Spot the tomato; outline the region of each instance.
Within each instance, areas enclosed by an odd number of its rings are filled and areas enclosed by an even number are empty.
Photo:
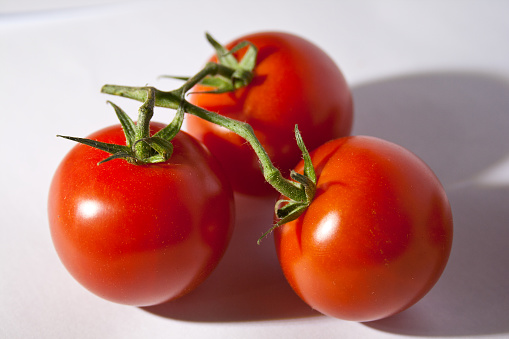
[[[451,209],[442,185],[429,167],[415,155],[402,147],[374,137],[354,136],[338,139],[327,143],[312,152],[311,157],[317,173],[317,189],[315,197],[305,212],[297,219],[281,226],[275,230],[275,244],[281,267],[289,283],[299,296],[313,308],[327,315],[347,320],[370,321],[387,317],[406,309],[422,298],[436,283],[445,267],[451,250],[453,229]],[[302,171],[302,163],[295,170]]]
[[[62,262],[74,278],[90,291],[103,298],[118,303],[140,306],[154,305],[176,298],[190,291],[203,281],[215,267],[225,251],[233,229],[233,194],[226,176],[215,159],[202,144],[184,132],[180,132],[172,141],[174,148],[172,157],[164,163],[141,165],[133,165],[124,160],[113,160],[97,166],[97,163],[107,157],[108,153],[80,144],[76,145],[65,157],[55,173],[50,187],[48,209],[51,234],[57,252]],[[88,138],[110,143],[125,144],[125,138],[120,125],[103,129],[93,134]],[[163,124],[151,123],[152,133],[162,128]]]
[[[246,122],[252,126],[256,135],[277,167],[285,174],[299,162],[301,153],[295,142],[293,133],[295,124],[299,124],[299,128],[308,148],[313,149],[327,141],[350,134],[352,124],[352,99],[350,90],[341,72],[332,59],[318,47],[306,40],[291,34],[276,32],[263,32],[241,37],[226,46],[229,50],[241,41],[248,41],[254,44],[258,49],[257,63],[254,69],[254,77],[250,84],[233,92],[218,94],[192,94],[189,98],[190,102],[208,110],[238,120]],[[258,160],[244,139],[222,127],[217,126],[190,115],[186,121],[186,130],[203,142],[219,160],[227,172],[235,191],[251,195],[266,195],[275,192],[271,186],[265,182],[259,167]],[[191,92],[207,91],[211,89],[198,84]],[[234,54],[241,58],[246,49]]]

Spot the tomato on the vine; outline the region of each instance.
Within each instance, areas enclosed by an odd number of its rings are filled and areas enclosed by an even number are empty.
[[[241,37],[226,46],[227,50],[243,41],[247,41],[257,46],[258,54],[253,79],[248,85],[232,92],[218,94],[200,93],[211,89],[202,85],[195,86],[189,98],[191,103],[213,112],[250,124],[261,143],[276,166],[286,174],[297,164],[301,156],[300,150],[295,143],[293,132],[295,124],[298,125],[308,148],[313,149],[327,141],[350,134],[352,124],[352,99],[350,90],[340,70],[331,58],[317,46],[298,36],[279,32],[262,32]],[[186,121],[188,131],[204,143],[219,160],[227,172],[235,191],[252,195],[266,195],[274,191],[270,185],[266,183],[260,171],[258,160],[244,139],[226,129],[190,115]],[[233,54],[239,59],[245,54],[245,48]],[[211,61],[216,61],[217,57],[212,57]]]
[[[178,297],[190,291],[203,281],[215,267],[225,251],[233,230],[233,196],[230,184],[217,161],[200,142],[184,132],[179,132],[172,141],[174,148],[172,157],[165,162],[153,164],[135,165],[123,160],[114,160],[98,165],[108,153],[82,144],[76,145],[62,161],[55,174],[50,188],[48,209],[51,234],[57,253],[65,266],[75,279],[92,292],[105,299],[119,303],[141,306],[158,304]],[[103,129],[91,135],[89,139],[118,144],[126,143],[122,129],[119,125]],[[150,128],[154,132],[163,128],[163,124],[151,123]]]
[[[453,229],[451,209],[443,187],[430,168],[414,154],[400,146],[374,137],[356,136],[342,138],[326,143],[310,154],[316,170],[316,195],[306,211],[295,220],[280,226],[275,230],[275,241],[278,257],[283,271],[289,283],[299,296],[313,308],[327,315],[347,320],[370,321],[387,317],[406,309],[422,298],[435,284],[444,270],[451,250]],[[302,171],[302,163],[295,170]]]

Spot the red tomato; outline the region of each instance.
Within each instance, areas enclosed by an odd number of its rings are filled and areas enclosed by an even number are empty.
[[[194,94],[190,96],[190,103],[231,118],[249,123],[276,166],[286,174],[297,164],[301,157],[301,153],[295,142],[294,127],[297,123],[308,148],[313,149],[327,141],[350,134],[352,124],[352,97],[348,86],[341,72],[331,58],[319,48],[308,41],[294,35],[274,32],[264,32],[239,38],[226,46],[229,50],[240,41],[249,41],[256,45],[259,51],[253,79],[249,85],[233,92],[221,94]],[[223,165],[229,176],[235,191],[252,195],[266,195],[275,191],[263,178],[256,156],[244,139],[229,131],[190,115],[186,121],[188,131],[204,143]],[[200,85],[193,88],[192,93],[211,89]],[[234,55],[242,56],[245,50]]]
[[[233,194],[225,175],[215,159],[199,142],[184,132],[180,132],[172,141],[174,148],[173,156],[165,163],[142,165],[134,165],[122,160],[113,160],[97,166],[109,154],[78,143],[63,160],[56,172],[50,187],[48,212],[51,234],[57,253],[65,266],[75,279],[92,292],[101,297],[114,302],[139,306],[154,305],[176,298],[192,290],[210,274],[224,253],[233,229]],[[109,127],[92,134],[89,138],[110,143],[125,144],[125,138],[120,125]],[[152,133],[162,128],[163,124],[151,123]]]
[[[406,309],[422,298],[435,284],[445,267],[451,250],[453,229],[451,209],[443,188],[431,169],[421,160],[404,148],[383,140],[371,137],[357,136],[338,139],[325,144],[313,152],[311,156],[317,172],[317,193],[310,206],[299,218],[276,229],[275,240],[278,257],[283,271],[289,283],[299,296],[313,308],[327,315],[347,320],[368,321],[384,318]],[[302,171],[302,163],[295,170]]]

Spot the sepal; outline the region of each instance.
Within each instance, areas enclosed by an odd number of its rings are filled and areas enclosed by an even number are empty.
[[[169,142],[174,138],[181,129],[185,116],[185,112],[183,102],[183,98],[181,98],[181,102],[177,109],[175,116],[171,123],[165,127],[154,134],[153,137],[157,137],[165,140]],[[185,96],[185,93],[181,94]]]
[[[151,156],[145,159],[140,159],[144,162],[148,162],[152,163],[157,162],[163,162],[170,158],[173,151],[173,146],[171,142],[164,139],[156,136],[151,136],[153,137],[144,138],[136,141],[136,143],[141,142],[145,142],[154,150],[159,154],[157,155]]]
[[[206,38],[215,50],[219,63],[233,69],[237,69],[238,67],[238,62],[236,58],[223,46],[218,42],[208,33],[206,33]]]
[[[184,91],[181,95],[181,101],[177,109],[176,115],[171,123],[151,136],[148,123],[153,114],[154,100],[154,89],[150,88],[147,91],[147,99],[140,108],[140,117],[145,124],[138,125],[119,107],[113,103],[108,101],[114,109],[123,129],[126,141],[126,145],[121,145],[102,142],[90,139],[57,135],[60,137],[80,143],[106,152],[112,155],[98,163],[98,165],[116,159],[123,159],[133,164],[154,163],[164,162],[170,158],[173,152],[173,146],[171,141],[181,129],[183,122],[185,113],[184,104]],[[138,152],[141,143],[148,145],[147,152]]]
[[[298,125],[295,125],[295,135],[298,147],[299,147],[302,153],[303,158],[304,162],[304,175],[308,178],[314,183],[312,184],[316,184],[316,175],[314,167],[312,163],[310,155],[305,145],[302,137],[298,128]]]
[[[238,44],[229,50],[214,39],[210,34],[206,33],[206,37],[216,52],[217,59],[218,63],[224,70],[218,74],[208,76],[202,79],[199,83],[205,86],[214,88],[213,90],[198,92],[192,92],[189,94],[200,93],[206,93],[217,94],[230,92],[248,85],[251,81],[253,77],[253,71],[255,67],[258,51],[257,47],[249,41],[243,41]],[[247,47],[247,50],[240,61],[232,54]],[[185,77],[163,76],[166,77],[184,80],[190,80]]]
[[[126,139],[126,146],[130,147],[134,144],[136,136],[136,126],[134,122],[122,109],[112,102],[108,100],[108,102],[114,109],[123,129]]]
[[[128,153],[131,151],[130,147],[115,144],[107,143],[89,139],[74,137],[58,135],[56,136],[59,137],[74,141],[112,154],[123,152]]]
[[[123,159],[136,164],[137,160],[131,153],[123,152],[118,152],[104,159],[97,163],[97,165],[100,165],[112,160],[119,159]]]

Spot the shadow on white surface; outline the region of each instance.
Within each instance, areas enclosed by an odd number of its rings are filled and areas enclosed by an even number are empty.
[[[509,333],[509,245],[509,199],[508,172],[498,185],[484,187],[475,182],[479,174],[506,159],[509,152],[509,84],[501,79],[487,75],[470,73],[436,73],[395,78],[355,87],[356,119],[355,134],[372,134],[398,143],[413,151],[427,162],[437,174],[446,188],[452,206],[455,225],[453,247],[449,263],[440,281],[426,297],[407,311],[386,319],[365,324],[371,328],[393,333],[422,336],[452,336],[498,334]]]
[[[509,154],[509,80],[487,74],[451,72],[449,73],[426,73],[393,78],[357,86],[353,88],[355,111],[354,134],[363,134],[377,136],[404,146],[418,155],[432,168],[446,187],[465,183],[479,173],[506,158]]]
[[[450,261],[440,281],[430,293],[420,302],[408,310],[390,318],[366,324],[380,330],[401,334],[425,336],[467,336],[509,333],[508,317],[509,313],[509,248],[507,244],[509,237],[509,187],[493,188],[472,187],[467,189],[460,189],[449,193],[455,219],[455,236]]]
[[[278,263],[273,240],[270,236],[257,245],[257,240],[271,225],[275,198],[251,198],[239,195],[235,197],[237,206],[236,227],[229,246],[224,257],[216,269],[208,279],[194,291],[176,300],[160,305],[142,308],[149,312],[164,317],[186,321],[217,322],[254,321],[263,320],[296,318],[319,315],[308,306],[295,294],[286,281]]]

